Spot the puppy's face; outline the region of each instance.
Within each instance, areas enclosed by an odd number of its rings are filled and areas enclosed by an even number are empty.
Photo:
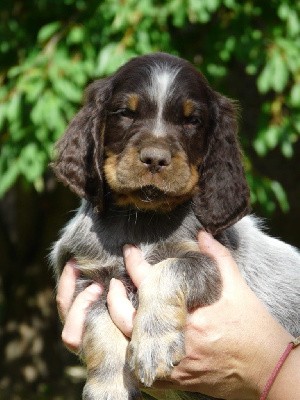
[[[160,53],[134,58],[123,66],[111,77],[96,81],[88,87],[84,106],[71,122],[65,134],[57,145],[58,156],[53,166],[58,178],[68,185],[75,193],[91,202],[99,210],[103,210],[105,193],[107,186],[117,206],[134,207],[140,210],[153,210],[163,212],[168,212],[191,198],[195,214],[207,230],[214,233],[232,224],[249,211],[249,193],[242,166],[239,147],[236,136],[237,130],[236,110],[233,102],[212,90],[203,76],[186,60]]]
[[[210,111],[205,82],[199,75],[185,65],[153,65],[147,68],[142,64],[132,68],[124,68],[107,107],[107,116],[105,126],[104,143],[105,157],[104,166],[105,178],[114,195],[114,200],[117,205],[124,206],[133,206],[139,209],[168,211],[181,203],[194,196],[199,189],[199,171],[205,150],[206,142],[205,138],[210,122]]]

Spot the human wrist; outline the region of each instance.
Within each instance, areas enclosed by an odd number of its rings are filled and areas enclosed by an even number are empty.
[[[253,368],[249,370],[248,380],[250,392],[244,394],[246,395],[245,399],[254,400],[260,399],[273,372],[288,344],[290,342],[295,338],[291,335],[274,320],[269,320],[270,325],[268,330],[269,334],[257,340],[255,346],[253,347],[252,360],[248,359],[248,368],[250,364]],[[274,398],[274,400],[282,400],[282,396],[277,398]],[[267,397],[268,400],[273,400],[273,399]],[[245,387],[247,387],[246,383]]]
[[[298,337],[296,342],[294,339],[294,344],[284,362],[283,362],[278,374],[274,380],[267,397],[268,400],[282,400],[283,398],[286,400],[299,400],[300,380],[300,347],[299,343],[300,337]]]

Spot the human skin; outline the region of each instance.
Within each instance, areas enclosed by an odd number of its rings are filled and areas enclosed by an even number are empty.
[[[221,298],[212,305],[199,308],[190,313],[187,320],[185,334],[186,342],[186,356],[173,370],[168,380],[154,384],[159,389],[170,388],[198,392],[215,397],[233,400],[255,400],[259,398],[267,381],[286,346],[293,338],[268,312],[265,307],[246,284],[228,250],[206,233],[199,232],[199,249],[215,260],[221,272],[223,287]],[[73,261],[68,263],[59,282],[57,299],[61,317],[65,321],[62,337],[67,347],[74,351],[80,347],[84,326],[84,319],[89,306],[102,294],[101,285],[93,284],[78,295],[72,304],[73,295],[77,274],[75,265]],[[271,388],[268,400],[299,400],[300,386],[300,346],[292,350]],[[135,310],[126,296],[126,290],[120,281],[112,279],[107,299],[110,314],[114,322],[125,335],[130,338],[134,321]],[[125,246],[124,257],[127,270],[134,284],[140,289],[146,284],[151,273],[151,266],[144,260],[140,250],[133,246]]]

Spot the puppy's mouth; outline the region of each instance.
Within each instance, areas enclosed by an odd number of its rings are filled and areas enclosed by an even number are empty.
[[[137,197],[142,201],[147,202],[162,200],[166,199],[167,197],[165,192],[159,189],[153,185],[147,185],[136,191],[132,194]]]
[[[139,210],[148,211],[164,212],[169,212],[174,209],[177,205],[181,204],[191,198],[191,194],[189,193],[180,196],[172,195],[152,185],[145,185],[139,189],[129,192],[121,194],[115,192],[114,195],[115,204],[119,206],[132,207]]]
[[[107,183],[113,195],[115,204],[121,207],[133,207],[139,210],[147,210],[169,212],[180,204],[185,202],[193,197],[197,191],[199,179],[198,166],[190,164],[184,152],[178,152],[172,157],[171,161],[168,165],[162,166],[156,171],[151,170],[146,160],[141,163],[139,152],[133,147],[129,147],[120,155],[108,152],[104,165],[104,172]]]

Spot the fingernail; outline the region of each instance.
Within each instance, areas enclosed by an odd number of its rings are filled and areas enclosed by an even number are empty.
[[[66,264],[67,265],[71,267],[76,269],[77,268],[77,264],[75,259],[73,258],[72,258],[68,260]]]
[[[116,280],[117,279],[113,278],[111,280],[110,279],[109,290],[113,289],[116,285]]]
[[[92,294],[99,294],[99,295],[103,293],[103,288],[98,284],[95,283],[91,284],[91,285],[87,287],[88,292],[90,292]]]
[[[213,242],[213,236],[209,233],[203,230],[201,230],[198,235],[199,243],[200,247],[206,247],[210,246]]]
[[[125,244],[123,247],[123,251],[124,257],[129,257],[129,256],[131,252],[132,245]]]

